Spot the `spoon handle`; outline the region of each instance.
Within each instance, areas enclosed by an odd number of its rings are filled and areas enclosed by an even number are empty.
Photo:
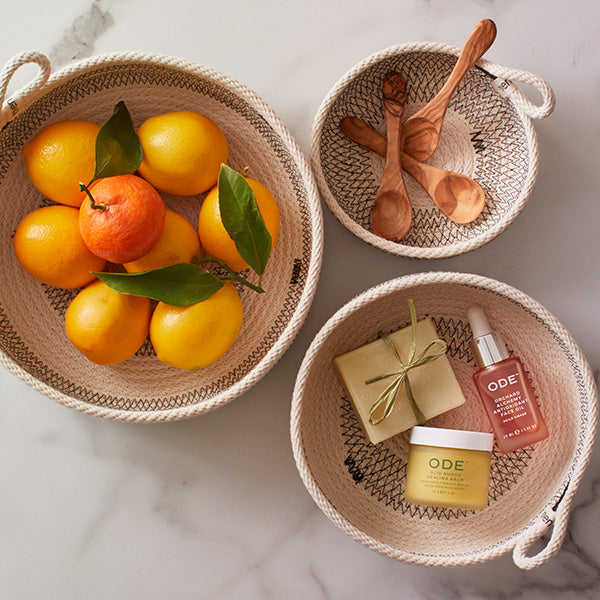
[[[388,147],[387,139],[369,124],[357,117],[344,117],[340,123],[340,129],[349,139],[382,156],[387,157]],[[423,170],[431,166],[419,162],[404,152],[399,151],[396,160],[398,164],[412,176],[415,180],[421,184],[428,193],[428,180]],[[384,168],[387,168],[388,162],[386,157],[386,164]]]
[[[385,77],[382,87],[382,98],[385,111],[386,128],[387,132],[386,157],[383,179],[397,189],[399,193],[406,197],[409,202],[402,172],[401,161],[402,133],[402,123],[401,119],[404,109],[406,97],[406,81],[403,76],[396,72],[389,72]]]
[[[388,173],[385,177],[398,177],[398,187],[404,188],[404,184],[402,175],[401,160],[401,120],[392,113],[386,110],[386,128],[387,132],[384,173]]]
[[[491,46],[495,39],[497,31],[495,23],[489,19],[485,19],[476,25],[469,36],[450,75],[444,85],[435,97],[424,107],[408,119],[407,123],[416,118],[426,118],[433,122],[443,117],[447,109],[450,100],[464,76],[475,64]]]
[[[370,220],[373,233],[386,239],[398,242],[407,234],[412,224],[412,208],[403,177],[400,156],[402,139],[401,134],[402,127],[401,116],[404,108],[406,85],[405,79],[398,72],[388,72],[385,77],[382,87],[382,92],[387,132],[387,144],[385,165],[379,188],[376,194],[371,211]]]
[[[340,122],[340,129],[344,135],[351,140],[385,158],[387,151],[387,139],[369,124],[358,117],[344,117]]]

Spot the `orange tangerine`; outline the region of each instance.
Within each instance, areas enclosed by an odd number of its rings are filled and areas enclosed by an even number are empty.
[[[79,220],[81,234],[85,243],[94,254],[114,263],[122,263],[134,261],[147,254],[160,238],[164,227],[166,209],[163,200],[151,184],[137,176],[127,174],[98,180],[89,187],[94,200],[94,206],[87,200],[81,204]]]

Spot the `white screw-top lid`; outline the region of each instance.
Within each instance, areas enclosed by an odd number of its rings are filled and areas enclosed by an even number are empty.
[[[491,452],[494,441],[494,437],[492,433],[479,432],[431,427],[415,426],[412,431],[410,439],[410,444],[473,450],[478,450]]]
[[[478,306],[472,306],[467,312],[468,317],[473,336],[471,343],[476,362],[481,367],[485,367],[501,361],[509,357],[506,347],[500,338],[492,329],[488,321],[485,313],[482,307]]]
[[[493,332],[490,326],[485,313],[482,307],[477,305],[467,309],[467,316],[473,333],[473,337],[476,338],[489,334]]]

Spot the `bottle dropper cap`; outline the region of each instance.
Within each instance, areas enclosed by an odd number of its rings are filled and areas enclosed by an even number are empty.
[[[473,335],[473,339],[471,343],[476,361],[481,368],[501,361],[509,357],[506,348],[492,329],[488,321],[485,313],[482,307],[478,306],[474,306],[468,309],[467,314]]]
[[[467,315],[474,338],[478,338],[488,334],[493,333],[483,309],[479,306],[473,306],[467,310]]]

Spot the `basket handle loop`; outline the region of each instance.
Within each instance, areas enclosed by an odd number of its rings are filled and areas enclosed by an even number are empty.
[[[533,119],[538,119],[545,118],[553,112],[555,105],[555,96],[553,90],[547,82],[538,76],[529,72],[501,66],[482,59],[480,63],[484,68],[497,77],[506,80],[508,87],[507,95],[510,95],[512,101],[526,114]],[[530,85],[538,90],[542,96],[542,103],[538,105],[529,100],[515,85],[511,85],[512,82],[520,82]]]
[[[22,109],[27,97],[31,97],[27,104],[33,99],[32,95],[45,85],[51,73],[51,64],[49,59],[42,53],[35,51],[26,51],[12,57],[4,66],[0,72],[0,126],[2,126],[14,118]],[[34,79],[20,89],[11,97],[5,101],[5,97],[10,80],[16,71],[22,66],[29,63],[39,64],[40,70]]]
[[[569,514],[575,488],[571,486],[571,492],[568,486],[563,496],[553,508],[545,511],[537,519],[533,526],[526,531],[517,541],[513,554],[514,563],[521,569],[530,570],[542,565],[558,552],[566,534]],[[552,532],[546,546],[536,554],[528,557],[527,553],[534,543],[539,540],[552,526]]]

